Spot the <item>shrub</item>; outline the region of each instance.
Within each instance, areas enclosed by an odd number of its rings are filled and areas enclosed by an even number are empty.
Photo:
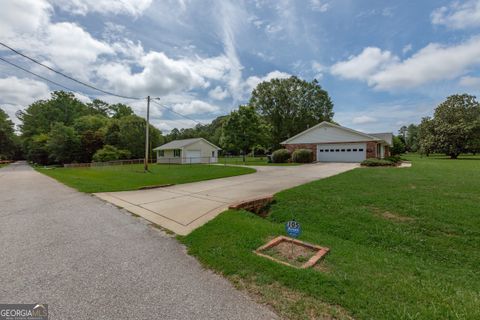
[[[313,154],[312,150],[308,149],[296,149],[292,154],[292,161],[296,163],[311,163],[313,160]]]
[[[401,162],[402,160],[402,158],[398,155],[392,155],[394,156],[385,157],[384,160],[390,161],[396,164],[397,163]]]
[[[290,159],[291,155],[290,151],[286,149],[281,149],[274,151],[272,154],[272,162],[275,163],[286,163]]]
[[[103,148],[96,151],[92,158],[94,162],[104,162],[117,160],[121,159],[125,159],[129,158],[131,154],[128,150],[122,150],[110,145],[105,145]]]
[[[379,166],[394,166],[395,164],[395,163],[389,160],[384,159],[380,159],[372,158],[373,159],[368,159],[364,160],[361,164],[363,166],[368,166],[372,167]]]

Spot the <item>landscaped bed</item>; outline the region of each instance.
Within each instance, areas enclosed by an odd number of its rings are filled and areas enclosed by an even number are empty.
[[[225,275],[237,286],[250,292],[260,301],[271,305],[283,317],[293,319],[309,319],[325,317],[368,319],[480,319],[480,211],[480,157],[451,160],[444,157],[421,158],[417,156],[408,156],[413,163],[413,167],[400,170],[393,168],[363,168],[294,188],[277,194],[269,216],[262,218],[245,211],[227,211],[181,240],[188,246],[190,252],[207,266]],[[330,248],[330,252],[317,267],[306,269],[291,268],[257,255],[253,251],[274,237],[285,234],[284,223],[292,218],[292,213],[303,228],[300,240]]]
[[[208,165],[161,165],[153,164],[149,166],[149,172],[145,173],[143,170],[143,164],[137,164],[133,165],[122,165],[103,167],[71,168],[44,168],[38,167],[35,169],[61,182],[80,191],[90,193],[115,191],[134,190],[148,186],[156,186],[170,184],[179,184],[246,174],[255,172],[253,168],[230,166]]]

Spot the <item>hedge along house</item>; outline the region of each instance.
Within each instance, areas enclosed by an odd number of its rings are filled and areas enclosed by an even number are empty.
[[[382,158],[390,156],[390,149],[392,145],[393,133],[376,133],[368,134],[327,122],[322,122],[280,143],[291,152],[297,149],[309,149],[313,151],[314,161],[323,162],[360,162],[369,158]]]
[[[157,163],[173,163],[182,164],[205,163],[218,163],[218,151],[222,149],[203,138],[192,138],[194,139],[175,140],[153,149],[157,155]]]

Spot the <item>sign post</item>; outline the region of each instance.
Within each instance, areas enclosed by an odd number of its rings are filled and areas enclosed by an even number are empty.
[[[286,231],[289,236],[295,238],[299,237],[299,236],[301,233],[301,229],[300,224],[293,219],[292,220],[287,222],[285,228],[286,226]],[[293,242],[291,242],[291,258],[293,258],[293,250],[294,246]]]

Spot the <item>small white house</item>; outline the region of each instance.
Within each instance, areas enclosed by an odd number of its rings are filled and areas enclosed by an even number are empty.
[[[157,155],[157,163],[175,163],[179,164],[208,163],[218,163],[218,151],[222,149],[203,138],[194,138],[192,139],[175,140],[153,149]]]

